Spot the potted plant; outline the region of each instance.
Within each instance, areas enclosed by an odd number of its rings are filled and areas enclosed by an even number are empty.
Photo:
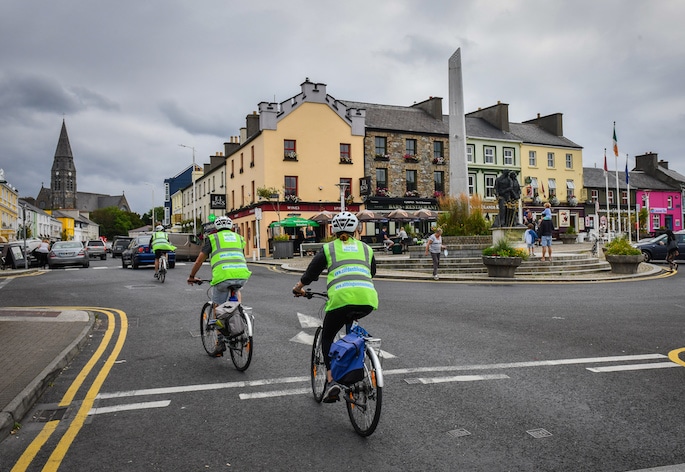
[[[506,238],[501,238],[497,243],[482,250],[482,260],[488,271],[488,276],[493,277],[502,277],[513,278],[517,267],[521,265],[522,261],[528,259],[528,254],[526,250],[514,247]]]
[[[566,231],[567,232],[561,233],[559,233],[559,238],[562,242],[564,244],[575,244],[577,241],[577,233],[574,227],[573,226],[569,226]]]
[[[288,234],[276,234],[273,239],[273,259],[284,259],[293,258],[294,251],[294,247],[293,242]]]
[[[605,257],[611,266],[612,272],[620,274],[635,274],[638,270],[639,264],[644,261],[644,256],[639,249],[632,246],[625,237],[622,237],[614,239],[604,246]]]
[[[555,196],[553,196],[549,198],[549,201],[550,205],[554,206],[558,206],[560,202],[558,198]]]

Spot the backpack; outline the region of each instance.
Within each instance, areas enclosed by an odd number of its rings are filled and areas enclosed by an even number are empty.
[[[329,353],[331,360],[331,372],[332,376],[335,381],[345,385],[349,385],[358,382],[364,378],[364,365],[365,343],[364,338],[352,332],[332,344]]]
[[[245,330],[245,324],[242,316],[241,315],[242,311],[239,302],[230,300],[216,307],[216,318],[223,321],[224,328],[221,329],[221,332],[230,339],[234,338],[243,334]]]

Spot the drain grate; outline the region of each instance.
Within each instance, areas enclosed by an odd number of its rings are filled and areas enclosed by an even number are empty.
[[[539,428],[525,431],[533,437],[537,439],[554,436],[550,432],[542,428]]]
[[[457,429],[446,432],[451,436],[457,438],[471,435],[472,434],[468,431],[462,428]]]
[[[55,420],[61,420],[67,410],[67,407],[60,407],[62,408],[39,410],[37,410],[34,416],[34,421],[44,423]]]

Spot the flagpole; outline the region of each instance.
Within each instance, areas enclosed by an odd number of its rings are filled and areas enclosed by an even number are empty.
[[[608,169],[606,155],[606,147],[604,150],[604,164],[605,186],[605,197],[607,212],[607,226],[606,230],[609,231],[610,215],[609,199],[608,195],[609,191],[608,180]]]
[[[616,179],[616,190],[617,196],[616,200],[617,206],[618,231],[617,234],[619,235],[622,233],[621,228],[621,196],[619,187],[618,166],[617,161],[617,157],[615,157],[616,167],[615,173]]]
[[[626,165],[625,172],[626,176],[625,177],[627,189],[627,229],[629,237],[629,242],[632,243],[631,215],[630,206],[631,208],[630,195],[629,173],[628,162],[628,155],[626,152]]]

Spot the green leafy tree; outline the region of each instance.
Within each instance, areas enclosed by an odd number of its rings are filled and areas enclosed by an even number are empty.
[[[106,237],[110,240],[117,235],[127,235],[129,230],[143,226],[140,216],[136,213],[123,211],[116,207],[108,207],[103,209],[99,209],[90,213],[90,219],[100,225],[100,235]]]

